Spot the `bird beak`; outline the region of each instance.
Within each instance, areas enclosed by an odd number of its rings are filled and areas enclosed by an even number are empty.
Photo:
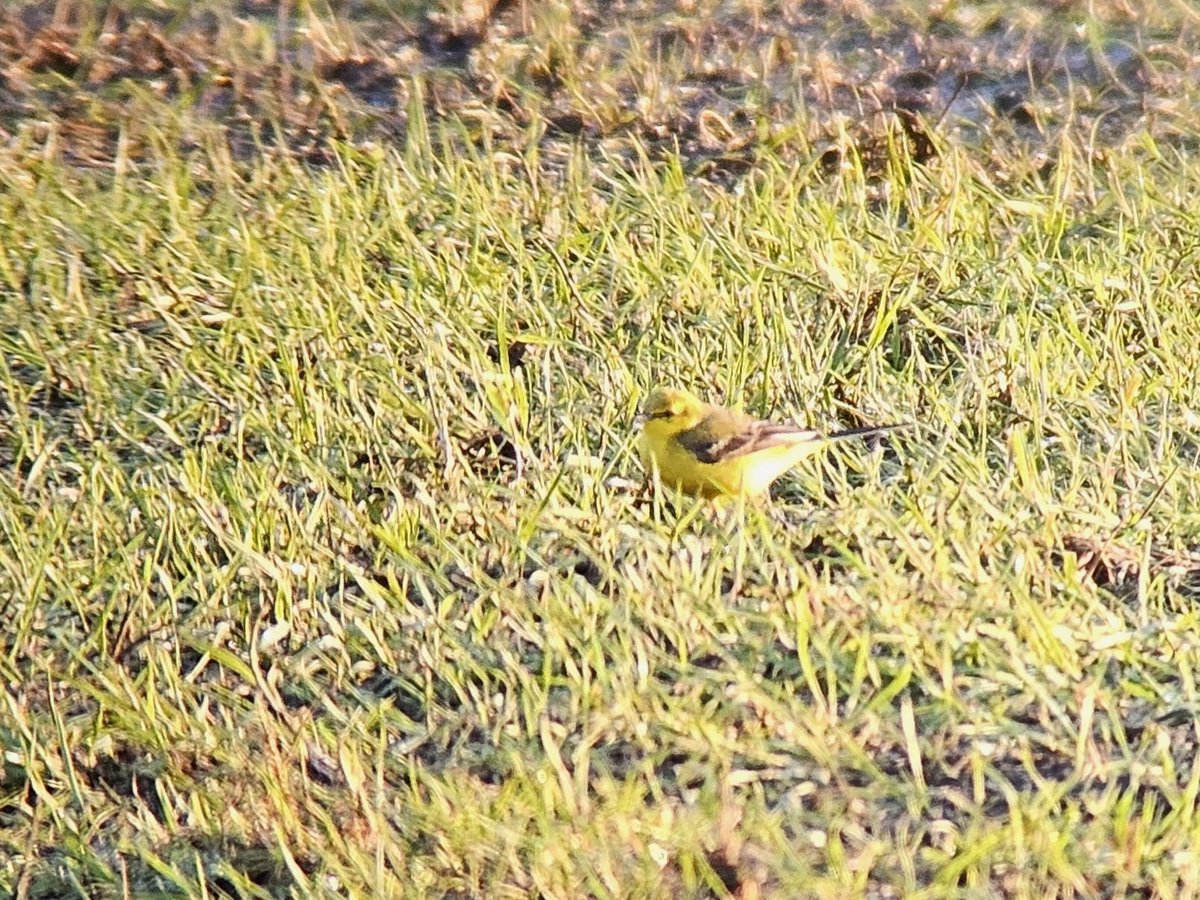
[[[635,429],[640,430],[644,427],[647,418],[645,414],[638,412],[633,419]]]

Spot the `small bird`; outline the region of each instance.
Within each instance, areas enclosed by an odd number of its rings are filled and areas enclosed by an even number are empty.
[[[641,410],[645,421],[639,440],[639,453],[649,478],[657,471],[661,482],[690,495],[711,498],[726,496],[752,497],[763,494],[776,479],[795,464],[831,441],[882,434],[905,425],[892,425],[855,428],[830,434],[756,419],[734,410],[705,403],[685,390],[659,386],[652,391]]]

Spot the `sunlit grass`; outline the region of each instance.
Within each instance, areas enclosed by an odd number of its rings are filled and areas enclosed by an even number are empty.
[[[536,122],[516,145],[494,143],[471,124],[428,123],[416,83],[404,142],[393,149],[341,147],[324,170],[270,156],[239,163],[218,147],[179,151],[165,140],[151,161],[118,174],[78,171],[11,147],[0,160],[0,234],[0,726],[0,886],[32,896],[181,894],[272,895],[658,896],[1053,895],[1196,890],[1196,597],[1199,579],[1200,166],[1187,150],[1142,134],[1102,153],[1069,128],[1047,159],[1016,156],[998,173],[989,150],[949,140],[922,166],[888,130],[876,168],[850,152],[837,168],[763,148],[740,177],[716,185],[632,136],[546,158]],[[780,483],[772,504],[725,512],[640,494],[629,432],[640,397],[664,380],[765,415],[822,427],[905,420],[919,425],[877,451],[840,447]]]

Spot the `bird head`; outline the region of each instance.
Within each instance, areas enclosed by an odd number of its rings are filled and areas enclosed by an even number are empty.
[[[698,421],[702,414],[703,404],[700,400],[685,390],[667,387],[656,387],[649,395],[642,407],[642,414],[647,421],[683,419]]]

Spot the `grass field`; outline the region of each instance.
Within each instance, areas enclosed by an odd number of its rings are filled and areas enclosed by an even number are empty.
[[[15,2],[0,43],[0,741],[0,892],[26,897],[274,896],[639,897],[1193,897],[1200,893],[1200,638],[1200,16],[1182,1],[1143,14],[1112,5],[657,3],[235,4]],[[839,447],[779,482],[772,503],[728,512],[642,492],[631,432],[639,400],[666,381],[761,415],[829,428],[889,420],[918,424],[879,449]]]

